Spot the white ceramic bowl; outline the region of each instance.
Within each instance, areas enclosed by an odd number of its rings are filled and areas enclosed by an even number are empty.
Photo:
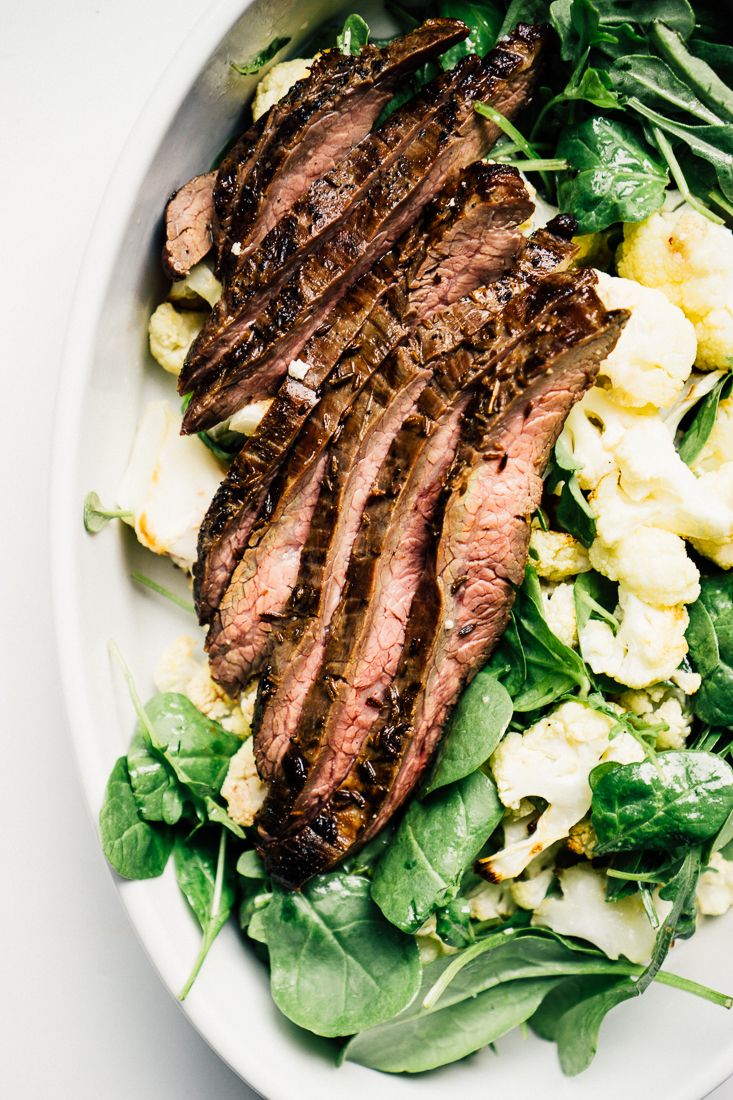
[[[152,389],[172,395],[171,381],[150,367],[146,347],[146,318],[163,290],[157,260],[159,222],[167,193],[207,166],[233,130],[255,80],[233,77],[228,60],[250,56],[278,34],[292,35],[291,56],[310,28],[339,8],[326,0],[225,0],[206,15],[166,73],[136,127],[117,168],[96,223],[77,292],[61,380],[55,453],[52,544],[58,640],[70,723],[88,801],[96,819],[110,765],[126,748],[134,719],[129,702],[107,658],[107,640],[114,637],[130,664],[142,691],[152,690],[151,670],[165,644],[192,627],[185,614],[131,585],[128,574],[134,565],[170,580],[170,567],[151,560],[117,524],[91,540],[81,526],[81,502],[90,488],[113,500],[142,404]],[[337,1088],[354,1100],[371,1099],[376,1089],[384,1100],[440,1100],[472,1088],[478,1094],[607,1099],[661,1097],[667,1100],[698,1100],[733,1071],[733,1015],[688,996],[660,988],[611,1015],[602,1031],[600,1053],[589,1072],[574,1081],[561,1077],[553,1046],[515,1034],[499,1044],[499,1057],[488,1050],[445,1070],[417,1078],[381,1076],[352,1064],[336,1070],[330,1046],[299,1031],[279,1014],[269,996],[266,972],[231,926],[219,937],[184,1008],[190,1020],[229,1065],[269,1100],[319,1100]],[[161,879],[137,883],[117,882],[123,903],[160,976],[173,994],[181,987],[197,950],[199,936],[169,870]],[[733,992],[733,953],[730,949],[730,922],[711,922],[689,943],[676,947],[669,966],[690,977]]]

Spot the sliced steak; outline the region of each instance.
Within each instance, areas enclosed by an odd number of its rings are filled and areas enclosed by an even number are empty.
[[[307,454],[317,454],[325,444],[356,394],[359,381],[364,381],[404,333],[404,329],[387,324],[378,303],[389,286],[390,310],[409,324],[429,315],[436,301],[452,301],[465,288],[495,277],[508,268],[524,241],[517,228],[529,215],[530,203],[525,189],[514,169],[481,164],[473,166],[459,183],[445,191],[403,241],[396,254],[382,260],[379,271],[362,279],[337,309],[333,326],[310,341],[301,355],[308,370],[301,382],[287,378],[262,424],[234,462],[202,525],[195,576],[195,596],[201,621],[208,621],[218,605],[286,453],[318,399],[320,389],[334,364],[334,352],[359,336],[355,352],[342,362],[335,380],[339,392],[329,396],[309,437]],[[362,310],[370,293],[374,300],[374,315],[366,325],[361,324]]]
[[[320,720],[309,730],[300,730],[297,743],[288,754],[284,773],[293,772],[292,758],[298,753],[300,775],[306,777],[301,794],[282,796],[282,781],[274,787],[263,817],[262,831],[271,872],[293,885],[323,867],[314,864],[314,833],[327,841],[325,848],[349,846],[354,841],[353,818],[361,815],[350,791],[363,800],[360,827],[363,833],[375,812],[374,791],[380,791],[385,804],[393,794],[378,778],[371,755],[381,762],[390,757],[393,770],[410,722],[395,723],[403,677],[398,670],[399,663],[416,664],[427,643],[425,628],[431,602],[423,592],[416,608],[420,630],[410,629],[409,616],[425,565],[406,534],[406,551],[399,539],[405,518],[398,507],[394,510],[386,537],[378,546],[377,583],[355,583],[353,591],[362,597],[356,618],[362,624],[356,642],[349,645],[349,632],[334,630],[329,647],[337,661],[327,662],[311,692],[317,696],[330,692],[336,703],[319,700]],[[598,363],[614,343],[622,322],[608,321],[598,299],[589,303],[588,275],[576,294],[561,296],[558,304],[502,358],[466,418],[469,440],[475,433],[479,409],[484,409],[484,419],[499,425],[492,434],[488,429],[481,439],[482,451],[469,456],[468,443],[462,444],[459,470],[476,465],[481,479],[491,466],[494,440],[512,439],[526,419],[525,412],[537,401],[537,427],[530,437],[544,441],[544,451],[515,445],[516,456],[508,449],[495,459],[503,472],[512,458],[515,479],[533,475],[534,496],[541,492],[540,472],[571,405],[591,381]],[[437,650],[445,649],[445,635],[463,649],[469,638],[495,627],[492,602],[483,609],[472,607],[470,622],[459,616],[453,626],[449,615],[433,615]],[[452,530],[452,500],[464,507],[474,561],[481,566],[487,556],[485,541],[471,541],[478,533],[476,501],[458,485],[446,511],[446,531]],[[522,530],[529,525],[525,517],[529,497],[508,499],[502,536],[514,549],[523,569],[526,544],[519,546],[513,525],[516,505]],[[578,385],[565,387],[563,373],[548,375],[547,366],[554,348],[558,369],[570,355],[577,378],[579,358],[583,364]],[[451,575],[444,583],[453,586],[453,598],[470,587],[468,579]],[[549,407],[562,410],[553,418],[540,401],[545,388],[564,399],[549,400]],[[344,805],[348,825],[340,842],[337,807]],[[594,360],[593,370],[587,368],[588,345],[605,348]],[[381,724],[375,721],[386,697],[389,701]],[[496,511],[498,502],[489,495],[485,508]],[[371,593],[366,615],[362,607],[366,591]],[[343,602],[343,617],[348,620],[348,595]],[[574,349],[557,357],[557,347]],[[333,850],[321,854],[332,863]],[[538,383],[530,380],[540,372]]]
[[[284,753],[299,729],[306,697],[323,660],[334,610],[343,590],[346,568],[363,507],[360,482],[367,465],[360,465],[359,457],[369,450],[369,430],[384,433],[385,423],[391,423],[393,433],[402,425],[398,418],[384,418],[382,408],[418,375],[426,378],[428,366],[438,367],[435,389],[453,398],[470,377],[474,362],[464,353],[447,356],[445,364],[431,364],[430,347],[439,346],[446,353],[507,308],[507,301],[522,290],[535,285],[546,266],[568,264],[575,248],[544,230],[532,240],[514,272],[470,296],[471,310],[464,300],[418,328],[410,350],[399,350],[369,382],[360,401],[355,404],[337,440],[330,446],[336,469],[324,493],[324,502],[316,511],[293,600],[277,630],[283,639],[275,646],[268,663],[256,727],[255,746],[261,776],[269,779],[277,772]],[[494,323],[494,338],[507,346],[518,339],[531,319],[548,307],[548,294],[521,299],[501,329]],[[447,339],[440,343],[420,338],[426,331],[435,332],[442,315],[454,342],[449,349]],[[393,463],[386,475],[390,499],[401,478]],[[373,517],[368,530],[385,532],[389,516]],[[422,414],[433,416],[441,406],[424,396]],[[359,599],[367,598],[364,575],[352,585]],[[576,283],[572,280],[557,287],[557,295],[573,293]],[[348,639],[331,646],[349,651]]]
[[[213,193],[216,172],[196,176],[173,194],[167,203],[164,218],[166,238],[162,255],[163,268],[167,275],[174,280],[185,277],[193,266],[202,260],[210,250],[212,241]]]
[[[217,249],[220,274],[228,280],[269,232],[306,192],[310,184],[333,168],[371,129],[402,77],[465,38],[469,29],[457,20],[432,19],[382,49],[369,44],[357,55],[344,55],[338,50],[323,51],[314,61],[308,76],[297,83],[272,109],[257,130],[248,132],[224,158],[217,175],[215,192]]]
[[[382,172],[328,240],[318,245],[291,275],[277,294],[252,323],[235,318],[217,337],[213,346],[204,332],[193,346],[179,382],[184,393],[193,384],[196,391],[183,423],[187,432],[220,421],[254,397],[272,393],[292,360],[354,281],[386,252],[444,185],[487,151],[500,133],[497,127],[476,114],[472,105],[481,98],[495,103],[504,114],[514,115],[537,80],[542,34],[528,29],[523,37],[515,39],[480,63],[476,57],[467,57],[427,94],[433,98],[442,96],[445,101],[393,165]]]

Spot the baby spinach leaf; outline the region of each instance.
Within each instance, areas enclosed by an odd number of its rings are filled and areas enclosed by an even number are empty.
[[[258,72],[274,58],[276,54],[288,44],[292,40],[288,37],[274,37],[264,49],[245,62],[230,62],[231,68],[241,75],[251,75]]]
[[[597,46],[614,39],[608,33],[601,30],[600,16],[597,6],[588,0],[555,0],[549,6],[550,19],[560,39],[562,58],[567,61],[575,61],[587,58],[588,52],[591,46]]]
[[[581,467],[564,444],[559,440],[555,447],[545,481],[545,492],[550,495],[549,500],[554,506],[555,518],[559,527],[575,537],[585,546],[589,548],[596,536],[596,520],[591,508],[581,490],[575,472]],[[559,487],[559,497],[556,492]]]
[[[454,1005],[448,1009],[401,1018],[357,1035],[347,1045],[342,1056],[347,1060],[385,1072],[398,1073],[419,1073],[459,1060],[497,1040],[531,1017],[556,983],[552,978],[512,981]]]
[[[259,855],[253,850],[248,850],[243,852],[239,857],[236,866],[237,874],[247,879],[256,880],[265,880],[267,876],[264,865]]]
[[[557,1045],[561,1068],[566,1075],[574,1076],[584,1071],[592,1061],[597,1049],[600,1028],[605,1017],[612,1009],[635,995],[634,985],[629,979],[601,975],[570,980],[555,988],[529,1023],[541,1036],[553,1038]]]
[[[346,18],[342,29],[336,40],[336,44],[341,53],[348,55],[358,55],[368,42],[370,31],[369,26],[359,14],[353,13]]]
[[[702,685],[693,698],[693,709],[697,717],[715,727],[727,727],[733,725],[733,574],[720,573],[701,578],[701,593],[698,599],[689,609],[690,620],[687,632],[690,663],[702,677]]]
[[[443,739],[435,769],[425,789],[428,793],[471,774],[489,758],[507,729],[513,713],[512,699],[506,689],[489,670],[483,669],[474,679],[460,697]]]
[[[150,727],[152,746],[166,761],[179,781],[190,795],[203,802],[208,798],[216,800],[228,769],[230,759],[241,745],[241,740],[198,711],[186,696],[176,693],[164,693],[153,696],[144,708]]]
[[[728,85],[733,85],[733,45],[709,41],[695,36],[689,44],[693,54],[699,59],[703,60]]]
[[[469,29],[469,35],[465,40],[452,47],[441,56],[440,63],[443,69],[452,69],[460,59],[468,54],[477,54],[482,57],[492,49],[497,40],[504,14],[502,8],[490,2],[473,0],[442,0],[439,6],[439,13],[441,17],[461,20]]]
[[[370,897],[370,881],[359,876],[334,873],[313,879],[299,894],[276,888],[262,918],[270,955],[272,996],[282,1012],[295,1023],[315,1033],[330,1036],[349,1035],[395,1016],[412,1000],[420,984],[420,966],[416,942],[386,922]]]
[[[568,127],[561,135],[556,154],[568,160],[576,173],[558,181],[558,200],[563,209],[571,210],[578,221],[580,233],[597,232],[618,221],[641,221],[662,205],[668,180],[666,171],[651,155],[634,130],[625,123],[599,115],[575,126]]]
[[[111,520],[117,518],[129,523],[133,521],[132,513],[118,509],[111,509],[103,507],[97,493],[89,492],[85,498],[83,509],[83,521],[85,529],[89,534],[95,534],[104,529]]]
[[[716,124],[722,120],[702,103],[686,83],[677,77],[661,58],[636,54],[617,59],[610,70],[610,78],[614,87],[627,98],[636,97],[648,106],[656,110],[673,110],[690,114],[704,122]]]
[[[388,920],[403,931],[414,933],[437,908],[444,905],[456,896],[462,874],[477,856],[501,820],[503,809],[491,779],[478,770],[421,802],[413,801],[398,828],[392,843],[376,867],[371,888],[372,897]]]
[[[436,911],[436,933],[446,945],[456,948],[463,948],[474,942],[474,935],[471,922],[471,911],[469,902],[464,898],[458,897]]]
[[[148,821],[164,822],[170,825],[176,824],[181,818],[184,808],[184,798],[176,777],[160,755],[152,750],[139,722],[127,753],[127,766],[131,786],[140,815]]]
[[[108,780],[99,820],[102,847],[105,855],[112,867],[122,876],[129,879],[140,879],[156,877],[163,872],[172,848],[172,837],[169,828],[151,825],[140,816],[130,780],[126,758],[121,756],[116,762]]]
[[[682,843],[693,843],[713,837],[720,829],[733,809],[733,772],[727,763],[712,753],[686,751],[661,753],[656,759],[633,764],[608,763],[594,770],[589,778],[593,792],[592,823],[598,839],[596,854],[633,849],[656,848],[666,849]]]
[[[595,4],[599,11],[601,25],[608,27],[632,23],[642,28],[649,28],[660,21],[674,30],[685,39],[691,35],[695,27],[695,14],[691,5],[687,0],[595,0]]]
[[[692,422],[684,434],[678,448],[680,456],[687,465],[691,465],[702,451],[713,430],[717,416],[720,401],[729,396],[733,385],[733,373],[728,372],[723,374],[714,387],[702,400],[699,404]]]
[[[226,866],[226,853],[227,831],[221,829],[218,845],[212,845],[209,840],[199,834],[187,840],[177,836],[173,850],[174,862],[178,884],[198,922],[203,934],[201,947],[191,972],[178,998],[183,1001],[189,992],[216,937],[230,915],[235,897],[231,875]]]
[[[534,569],[528,565],[523,586],[517,594],[512,616],[513,628],[506,631],[487,668],[492,670],[503,679],[512,699],[515,712],[524,712],[538,709],[579,688],[582,694],[586,694],[590,686],[587,670],[581,657],[556,637],[545,620],[539,583]]]

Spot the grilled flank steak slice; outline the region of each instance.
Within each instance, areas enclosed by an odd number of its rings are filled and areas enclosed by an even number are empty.
[[[500,132],[496,126],[474,113],[475,100],[491,100],[511,116],[526,99],[537,77],[542,35],[528,29],[523,37],[516,37],[481,61],[470,55],[424,94],[443,103],[392,166],[383,171],[329,239],[316,246],[254,320],[249,319],[247,306],[217,334],[212,346],[206,326],[191,349],[179,381],[183,393],[193,386],[194,395],[184,418],[184,430],[191,431],[217,423],[248,402],[273,393],[291,362],[352,284],[388,250],[446,184],[488,151]],[[209,321],[216,329],[218,308],[226,309],[231,302],[232,289],[215,308]]]
[[[503,570],[506,562],[525,564],[530,515],[539,500],[542,470],[569,408],[593,380],[597,366],[614,344],[626,316],[605,314],[586,275],[551,277],[529,294],[541,312],[534,325],[503,355],[496,352],[508,339],[489,334],[484,347],[465,354],[487,372],[467,413],[454,476],[455,489],[446,502],[434,584],[426,582],[435,545],[433,524],[439,512],[435,481],[415,480],[416,465],[390,510],[371,554],[362,555],[372,575],[359,578],[358,553],[340,610],[344,628],[334,627],[330,650],[310,695],[315,703],[285,758],[262,818],[263,847],[272,874],[295,886],[374,834],[413,788],[432,753],[448,713],[467,678],[464,654],[474,652],[471,674],[481,666],[502,631],[519,577],[487,591],[485,578]],[[422,454],[470,395],[460,388],[458,399],[439,412],[435,429],[427,434]],[[495,546],[488,546],[480,524],[492,516],[496,531]],[[426,500],[434,502],[421,527],[413,520]],[[479,597],[466,601],[467,615],[455,605],[460,592]],[[425,669],[422,690],[415,690],[415,668]],[[459,557],[464,546],[472,553],[470,563]],[[349,583],[353,580],[354,596],[349,607]],[[364,541],[379,524],[369,523]],[[409,700],[415,713],[402,713]]]

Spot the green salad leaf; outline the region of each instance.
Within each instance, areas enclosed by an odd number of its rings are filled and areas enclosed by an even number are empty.
[[[336,872],[313,879],[298,893],[275,888],[272,899],[263,911],[264,932],[270,956],[272,996],[280,1010],[293,1022],[319,1035],[334,1036],[349,1035],[395,1016],[412,1000],[420,985],[420,966],[416,942],[387,922],[371,899],[368,879]]]
[[[368,25],[359,14],[353,13],[346,18],[342,29],[336,40],[337,48],[344,54],[358,55],[367,44],[369,40],[370,30]]]
[[[683,435],[678,448],[680,456],[687,465],[691,465],[695,461],[702,451],[710,437],[716,422],[720,401],[728,397],[733,387],[733,374],[729,371],[722,375],[714,387],[700,402],[697,408],[692,422]]]
[[[208,838],[198,834],[188,838],[176,837],[173,853],[177,882],[198,922],[202,932],[201,947],[190,974],[180,994],[181,1002],[187,996],[216,937],[230,916],[234,904],[235,896],[231,873],[226,864],[227,830],[221,829],[218,845],[212,845]]]
[[[634,222],[643,220],[662,206],[669,175],[629,124],[599,115],[577,125],[568,127],[562,134],[558,143],[557,154],[568,161],[575,173],[558,181],[558,199],[562,209],[573,211],[582,233],[598,232],[613,222]]]
[[[100,811],[99,822],[102,847],[107,860],[122,877],[129,879],[141,879],[157,877],[163,872],[171,851],[173,840],[171,831],[165,827],[151,825],[140,814],[130,780],[126,758],[121,756],[115,763],[107,783],[103,804]]]
[[[485,56],[495,45],[504,16],[503,9],[500,5],[482,0],[442,0],[438,8],[441,17],[461,20],[469,29],[469,35],[464,41],[452,47],[441,56],[440,63],[443,69],[451,69],[463,57],[470,53]]]
[[[132,513],[119,509],[111,509],[103,506],[97,493],[92,491],[85,498],[83,508],[83,521],[85,529],[89,534],[96,534],[107,526],[112,519],[120,519],[130,524],[134,519]]]
[[[517,594],[509,626],[487,667],[500,677],[512,698],[515,712],[528,712],[550,704],[565,695],[579,689],[582,696],[588,693],[590,686],[588,672],[580,655],[557,638],[546,622],[542,605],[542,598],[536,571],[528,564],[524,583]]]
[[[412,802],[399,826],[391,844],[376,867],[372,882],[371,896],[388,920],[403,931],[414,933],[435,910],[452,900],[457,894],[462,874],[470,866],[500,822],[504,812],[492,780],[480,771],[475,772],[419,802]]]
[[[577,539],[588,548],[596,538],[596,522],[594,514],[579,485],[576,473],[581,467],[560,439],[554,449],[546,479],[546,491],[553,495],[555,518],[558,526]]]
[[[716,71],[702,56],[696,56],[687,49],[678,31],[668,20],[657,20],[650,29],[652,42],[662,55],[696,93],[712,107],[716,113],[722,113],[729,121],[733,121],[733,90],[725,84]],[[729,44],[727,50],[733,52]],[[719,52],[716,58],[721,59]],[[726,57],[731,58],[731,52]]]
[[[598,839],[596,854],[633,849],[657,848],[666,849],[681,844],[693,844],[716,836],[733,810],[733,772],[728,764],[714,753],[687,751],[667,751],[652,759],[633,764],[606,763],[591,772],[590,780],[593,793],[592,808],[592,824]]]
[[[693,667],[702,677],[702,685],[692,698],[693,711],[698,718],[714,727],[733,725],[733,574],[718,573],[701,578],[701,592],[697,601],[689,607],[689,623],[687,634],[690,661]]]
[[[652,56],[631,54],[616,60],[609,73],[614,88],[628,98],[635,97],[646,105],[657,110],[672,110],[686,112],[706,123],[715,124],[720,123],[721,119],[699,99],[685,82],[678,77],[662,59]]]
[[[597,1050],[600,1028],[607,1014],[618,1005],[636,995],[634,984],[631,980],[610,975],[594,975],[567,979],[552,990],[530,1021],[530,1025],[537,1034],[556,1043],[561,1067],[566,1076],[574,1076],[584,1071],[591,1063]]]
[[[274,37],[264,49],[246,61],[242,62],[230,62],[231,68],[240,75],[252,75],[257,73],[273,59],[277,53],[285,47],[290,41],[290,37]]]
[[[427,793],[463,778],[476,771],[491,755],[507,729],[513,713],[513,704],[508,691],[489,669],[480,671],[460,697],[442,740],[436,765],[425,789]]]

